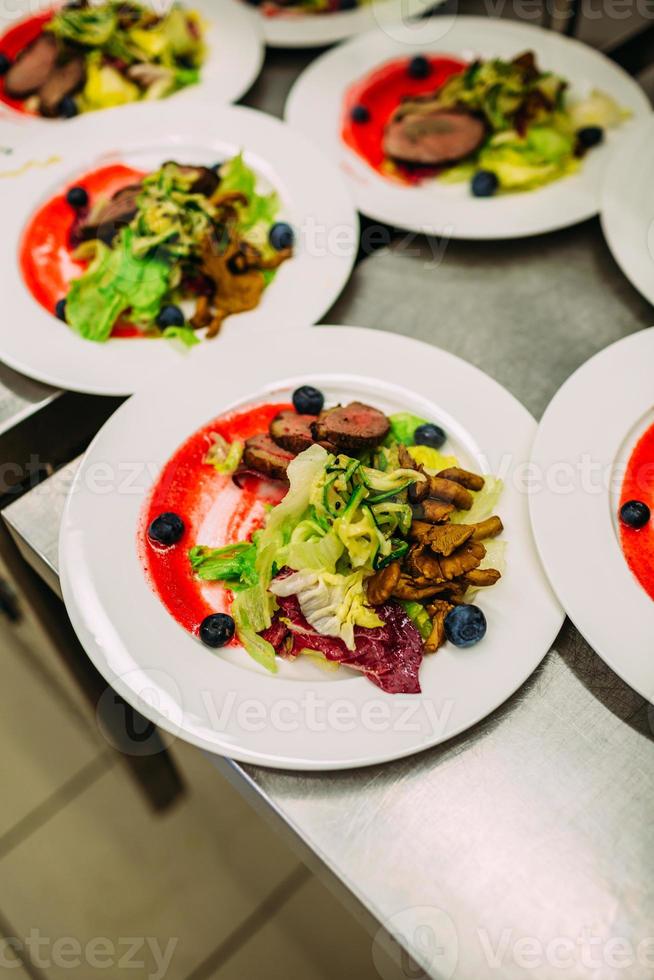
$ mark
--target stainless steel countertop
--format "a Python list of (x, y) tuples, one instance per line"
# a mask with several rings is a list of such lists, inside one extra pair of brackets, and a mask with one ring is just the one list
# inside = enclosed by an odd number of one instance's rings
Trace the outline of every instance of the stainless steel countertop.
[[(377, 940), (401, 956), (389, 936), (398, 937), (428, 973), (404, 962), (392, 974), (386, 960), (376, 959), (384, 979), (430, 975), (440, 980), (521, 977), (650, 980), (654, 972), (654, 903), (650, 881), (654, 843), (654, 750), (651, 725), (654, 710), (604, 665), (568, 622), (554, 648), (520, 691), (482, 724), (439, 748), (389, 765), (342, 773), (302, 774), (260, 769), (216, 759), (216, 765), (280, 821), (383, 928)], [(470, 359), (509, 388), (538, 416), (563, 380), (593, 353), (618, 338), (654, 322), (654, 310), (625, 282), (604, 244), (596, 220), (574, 229), (526, 242), (499, 244), (447, 243), (401, 237), (363, 261), (326, 321), (359, 324), (420, 337)], [(27, 557), (52, 583), (57, 569), (56, 537), (67, 486), (76, 462), (2, 512)]]

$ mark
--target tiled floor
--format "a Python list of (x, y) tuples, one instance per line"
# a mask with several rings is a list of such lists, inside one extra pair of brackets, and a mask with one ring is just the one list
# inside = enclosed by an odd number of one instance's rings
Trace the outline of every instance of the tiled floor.
[(195, 749), (176, 742), (173, 752), (190, 789), (187, 797), (162, 816), (153, 816), (123, 766), (71, 695), (48, 643), (30, 623), (11, 627), (0, 619), (0, 764), (2, 793), (0, 811), (0, 937), (0, 975), (12, 978), (87, 978), (97, 973), (108, 980), (130, 977), (164, 980), (326, 980), (346, 974), (365, 980), (379, 980), (371, 958), (371, 940), (340, 903), (307, 870), (274, 833)]

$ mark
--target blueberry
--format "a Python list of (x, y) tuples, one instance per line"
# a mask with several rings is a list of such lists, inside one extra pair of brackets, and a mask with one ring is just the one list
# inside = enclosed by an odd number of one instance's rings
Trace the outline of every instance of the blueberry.
[(494, 195), (500, 185), (497, 176), (491, 171), (481, 170), (476, 172), (472, 179), (471, 186), (472, 194), (477, 197), (489, 197)]
[(180, 327), (185, 325), (185, 317), (183, 312), (178, 306), (171, 304), (167, 304), (162, 307), (156, 319), (157, 326), (162, 330), (168, 327)]
[(418, 445), (423, 445), (440, 450), (447, 438), (445, 431), (439, 426), (431, 423), (427, 423), (417, 427), (414, 434), (414, 442)]
[(292, 247), (294, 242), (294, 232), (290, 225), (285, 222), (277, 222), (270, 227), (269, 236), (269, 241), (273, 248), (278, 251), (284, 250)]
[(448, 640), (456, 646), (461, 647), (470, 647), (476, 644), (485, 636), (487, 629), (487, 622), (484, 614), (478, 606), (464, 604), (455, 607), (448, 614), (444, 621), (445, 632)]
[(12, 61), (5, 53), (0, 53), (0, 76), (4, 76), (9, 70), (12, 65)]
[(365, 106), (358, 104), (351, 109), (350, 116), (353, 122), (361, 124), (367, 123), (370, 119), (370, 112)]
[(75, 99), (71, 96), (66, 96), (61, 102), (59, 106), (59, 114), (65, 118), (74, 118), (79, 112)]
[(148, 531), (148, 536), (150, 540), (158, 544), (169, 546), (177, 543), (181, 538), (185, 529), (185, 525), (182, 519), (177, 514), (170, 512), (166, 512), (154, 519), (150, 525)]
[(628, 526), (635, 529), (639, 529), (643, 527), (649, 522), (651, 514), (650, 509), (645, 503), (636, 500), (632, 500), (625, 503), (620, 510), (620, 517), (623, 523)]
[(218, 613), (207, 616), (202, 622), (199, 631), (200, 638), (204, 644), (210, 647), (215, 648), (224, 646), (233, 638), (235, 630), (235, 624), (234, 620), (230, 615), (222, 613)]
[(297, 389), (293, 394), (292, 399), (295, 410), (299, 414), (318, 415), (322, 410), (324, 403), (324, 396), (319, 390), (311, 386), (305, 385)]
[(69, 189), (66, 195), (66, 201), (72, 208), (78, 210), (86, 207), (89, 202), (88, 194), (84, 188), (80, 186), (74, 186)]
[(425, 79), (431, 74), (432, 68), (428, 59), (422, 55), (418, 55), (410, 59), (407, 70), (410, 77), (416, 79)]
[(603, 141), (604, 137), (604, 132), (602, 128), (598, 126), (589, 126), (577, 130), (577, 140), (580, 146), (584, 149), (589, 149), (595, 147)]
[(55, 314), (57, 318), (66, 323), (66, 298), (62, 298), (57, 301), (55, 308)]

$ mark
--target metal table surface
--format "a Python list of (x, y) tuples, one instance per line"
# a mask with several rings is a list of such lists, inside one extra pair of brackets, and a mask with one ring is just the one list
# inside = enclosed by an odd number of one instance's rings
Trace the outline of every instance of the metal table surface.
[[(441, 747), (389, 765), (341, 773), (287, 773), (215, 760), (217, 766), (282, 824), (360, 901), (355, 904), (384, 926), (378, 941), (399, 953), (388, 937), (395, 935), (427, 972), (404, 962), (393, 976), (477, 979), (488, 976), (646, 980), (654, 974), (654, 903), (650, 882), (654, 844), (654, 751), (650, 707), (603, 664), (568, 622), (552, 650), (529, 681), (505, 705), (477, 727)], [(326, 322), (354, 323), (422, 338), (468, 358), (509, 388), (538, 416), (564, 379), (593, 353), (614, 340), (654, 322), (654, 311), (623, 279), (604, 243), (596, 220), (568, 231), (519, 243), (469, 244), (400, 237), (362, 262)], [(35, 567), (48, 569), (53, 585), (57, 567), (56, 536), (66, 488), (77, 463), (72, 464), (4, 510), (5, 520)], [(392, 980), (387, 961), (376, 960), (385, 980)]]

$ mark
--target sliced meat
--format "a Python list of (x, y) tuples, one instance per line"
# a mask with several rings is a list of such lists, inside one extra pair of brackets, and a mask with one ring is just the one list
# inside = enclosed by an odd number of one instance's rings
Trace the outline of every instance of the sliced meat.
[(245, 441), (243, 457), (243, 462), (245, 466), (268, 477), (279, 480), (285, 480), (287, 468), (294, 455), (279, 446), (266, 434), (258, 434)]
[(86, 67), (84, 59), (81, 55), (76, 55), (64, 64), (57, 67), (50, 73), (45, 83), (39, 90), (39, 108), (40, 114), (46, 117), (57, 117), (63, 99), (79, 90), (83, 86), (86, 79)]
[(12, 98), (23, 99), (39, 90), (45, 83), (55, 67), (58, 53), (58, 47), (55, 37), (48, 33), (43, 33), (23, 50), (5, 76), (5, 91)]
[(477, 150), (485, 138), (486, 130), (484, 122), (476, 116), (466, 111), (440, 108), (433, 104), (415, 102), (401, 105), (388, 123), (384, 133), (383, 146), (386, 155), (400, 162), (425, 166), (436, 166), (454, 163), (468, 156)]
[(477, 492), (482, 490), (485, 484), (484, 477), (458, 467), (451, 467), (437, 473), (438, 477), (450, 480), (459, 484), (468, 490)]
[(428, 495), (433, 498), (454, 504), (457, 509), (464, 510), (470, 510), (473, 503), (473, 499), (471, 493), (459, 484), (453, 481), (445, 479), (439, 476), (431, 476), (428, 482)]
[(89, 220), (82, 225), (79, 232), (81, 240), (89, 240), (98, 238), (108, 244), (112, 241), (118, 231), (132, 220), (137, 211), (137, 199), (141, 191), (141, 184), (133, 184), (119, 190), (103, 208)]
[(191, 193), (201, 194), (205, 196), (210, 197), (219, 186), (220, 179), (217, 173), (212, 169), (202, 166), (197, 166), (180, 164), (176, 161), (167, 161), (164, 165), (173, 163), (182, 173), (190, 175), (196, 174), (196, 180), (191, 184), (190, 189)]
[(367, 582), (367, 598), (369, 603), (374, 606), (380, 605), (384, 603), (391, 597), (400, 577), (401, 572), (400, 563), (396, 561), (391, 563), (384, 568), (375, 573)]
[(359, 402), (353, 402), (346, 406), (340, 406), (321, 412), (312, 425), (312, 431), (315, 441), (321, 442), (325, 441), (335, 446), (340, 450), (351, 450), (356, 451), (375, 447), (383, 441), (391, 428), (387, 417), (377, 409)]
[(431, 524), (440, 524), (446, 522), (455, 509), (453, 504), (432, 499), (425, 499), (422, 505), (422, 520)]
[(313, 444), (311, 426), (317, 417), (313, 415), (299, 414), (292, 410), (283, 410), (272, 421), (269, 429), (270, 435), (276, 444), (289, 451), (296, 454), (303, 451)]

